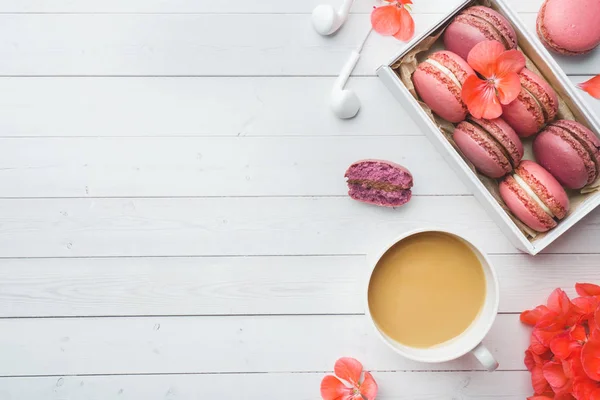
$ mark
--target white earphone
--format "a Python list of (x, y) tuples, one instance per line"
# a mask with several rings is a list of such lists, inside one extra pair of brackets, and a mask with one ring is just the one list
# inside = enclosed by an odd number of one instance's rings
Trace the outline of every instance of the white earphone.
[(357, 64), (359, 60), (362, 49), (371, 32), (371, 28), (357, 50), (352, 51), (351, 56), (344, 66), (334, 85), (331, 95), (330, 103), (333, 111), (336, 116), (342, 119), (346, 119), (353, 118), (359, 112), (361, 105), (360, 101), (355, 92), (349, 89), (344, 89), (344, 87)]
[(322, 35), (330, 35), (336, 32), (343, 24), (346, 20), (353, 4), (354, 0), (345, 0), (338, 12), (332, 5), (319, 5), (313, 10), (312, 17), (313, 26), (318, 33)]

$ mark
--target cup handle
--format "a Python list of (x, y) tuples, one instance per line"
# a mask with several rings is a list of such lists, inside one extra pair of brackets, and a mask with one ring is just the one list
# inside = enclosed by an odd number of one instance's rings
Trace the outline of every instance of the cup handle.
[(491, 352), (481, 343), (471, 351), (473, 354), (482, 365), (490, 372), (495, 371), (499, 366), (498, 362), (494, 358)]

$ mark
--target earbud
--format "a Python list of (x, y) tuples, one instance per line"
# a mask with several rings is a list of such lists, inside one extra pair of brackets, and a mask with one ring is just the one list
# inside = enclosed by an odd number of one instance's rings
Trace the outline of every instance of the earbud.
[(357, 51), (353, 51), (349, 59), (342, 70), (334, 85), (334, 87), (331, 93), (331, 106), (333, 111), (336, 116), (342, 119), (348, 119), (354, 117), (359, 111), (361, 106), (360, 101), (355, 92), (349, 89), (343, 89), (348, 80), (360, 57), (360, 53)]
[(353, 4), (354, 0), (345, 0), (341, 7), (337, 13), (333, 6), (329, 5), (319, 5), (313, 10), (312, 17), (313, 26), (318, 33), (322, 35), (330, 35), (337, 31), (342, 26), (346, 20)]

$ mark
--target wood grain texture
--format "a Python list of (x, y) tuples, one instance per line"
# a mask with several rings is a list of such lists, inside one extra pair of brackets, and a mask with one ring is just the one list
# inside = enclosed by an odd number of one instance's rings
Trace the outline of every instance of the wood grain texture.
[[(0, 365), (0, 376), (41, 375), (155, 373), (309, 372), (330, 370), (339, 356), (352, 356), (358, 358), (371, 370), (395, 371), (414, 370), (436, 371), (459, 370), (482, 370), (481, 366), (473, 356), (468, 355), (458, 360), (442, 364), (427, 364), (410, 361), (394, 353), (381, 340), (365, 316), (361, 315), (329, 316), (172, 317), (72, 319), (0, 319), (0, 329), (3, 339), (0, 343), (0, 350), (4, 357), (13, 362)], [(484, 341), (499, 362), (502, 370), (524, 370), (523, 353), (529, 338), (529, 329), (520, 323), (516, 314), (499, 315), (490, 332)]]
[[(336, 78), (328, 77), (252, 77), (230, 78), (218, 77), (176, 78), (10, 78), (0, 78), (0, 91), (6, 95), (0, 98), (0, 137), (43, 136), (114, 136), (118, 137), (133, 136), (308, 136), (393, 135), (423, 135), (408, 113), (403, 110), (377, 77), (351, 78), (348, 86), (361, 97), (362, 108), (358, 116), (350, 121), (337, 119), (329, 108), (329, 94)], [(594, 112), (600, 113), (600, 102), (586, 95), (584, 99)], [(592, 77), (571, 77), (574, 85)], [(60, 101), (55, 100), (60, 92)]]
[[(364, 256), (258, 257), (143, 258), (23, 259), (4, 259), (0, 264), (0, 304), (0, 317), (105, 316), (204, 315), (327, 314), (359, 314), (365, 311), (364, 291), (369, 265)], [(557, 287), (561, 287), (574, 297), (574, 285), (578, 282), (600, 282), (600, 255), (543, 255), (535, 257), (520, 254), (490, 256), (500, 280), (500, 312), (520, 312), (543, 303), (550, 292)]]
[[(370, 27), (368, 15), (352, 15), (339, 33), (333, 37), (322, 37), (313, 30), (307, 15), (289, 14), (30, 14), (0, 14), (0, 36), (13, 39), (0, 42), (0, 75), (57, 76), (93, 76), (106, 75), (129, 76), (267, 76), (271, 75), (284, 76), (337, 76), (348, 58), (351, 50), (357, 47)], [(400, 52), (407, 45), (390, 37), (372, 35), (365, 47), (354, 74), (373, 76), (376, 69)], [(600, 74), (600, 50), (582, 58), (556, 57), (567, 74)], [(417, 34), (425, 31), (443, 18), (443, 14), (416, 14), (415, 18)], [(529, 29), (535, 29), (536, 14), (522, 14)]]
[[(285, 0), (258, 0), (242, 2), (169, 0), (130, 0), (126, 1), (114, 0), (95, 1), (51, 0), (0, 0), (0, 12), (9, 13), (149, 13), (241, 13), (247, 14), (268, 13), (281, 14), (300, 13), (304, 14), (312, 12), (313, 8), (320, 4), (331, 4), (335, 6), (342, 4), (340, 0), (327, 1), (323, 0), (307, 0), (303, 1)], [(447, 0), (443, 2), (432, 0), (420, 0), (414, 4), (413, 9), (414, 13), (441, 13), (451, 8), (452, 5), (461, 3), (456, 0)], [(538, 12), (543, 0), (506, 0), (517, 12)], [(352, 13), (369, 13), (374, 5), (378, 5), (377, 0), (366, 1), (356, 1), (352, 9)]]
[[(54, 400), (72, 399), (101, 400), (162, 400), (166, 399), (195, 400), (202, 398), (219, 398), (253, 400), (261, 400), (267, 398), (279, 398), (305, 400), (320, 400), (319, 391), (320, 382), (325, 373), (234, 374), (121, 376), (65, 376), (25, 378), (0, 378), (0, 399), (20, 398)], [(474, 371), (449, 373), (437, 372), (375, 372), (375, 378), (379, 386), (378, 400), (397, 400), (409, 398), (415, 400), (456, 400), (479, 400), (486, 398), (497, 400), (523, 399), (532, 394), (529, 372), (513, 371), (491, 373)]]
[[(450, 229), (470, 239), (484, 251), (491, 253), (518, 253), (473, 197), (418, 197), (400, 209), (386, 209), (361, 204), (346, 197), (336, 198), (238, 198), (106, 199), (0, 199), (0, 257), (142, 256), (243, 255), (296, 255), (319, 254), (324, 255), (373, 253), (403, 232), (428, 226)], [(545, 251), (551, 253), (597, 253), (600, 213), (597, 209)]]
[(272, 137), (136, 138), (54, 138), (0, 139), (0, 197), (127, 197), (154, 196), (167, 197), (190, 196), (345, 196), (348, 190), (344, 177), (345, 170), (355, 161), (366, 158), (378, 158), (396, 161), (412, 170), (415, 182), (414, 195), (465, 195), (470, 193), (424, 136), (363, 136), (359, 137)]

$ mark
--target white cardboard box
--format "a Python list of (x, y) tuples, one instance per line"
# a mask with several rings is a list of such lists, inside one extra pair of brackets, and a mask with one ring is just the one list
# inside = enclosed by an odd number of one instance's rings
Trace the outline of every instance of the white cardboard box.
[[(446, 26), (461, 11), (475, 4), (476, 0), (466, 0), (429, 31), (413, 39), (402, 53), (398, 55), (386, 65), (380, 67), (377, 71), (379, 77), (403, 107), (411, 113), (415, 121), (433, 144), (462, 179), (510, 241), (519, 249), (533, 255), (537, 254), (552, 243), (600, 204), (600, 192), (590, 194), (553, 230), (535, 239), (531, 239), (522, 232), (465, 161), (425, 112), (400, 79), (391, 66), (409, 52), (423, 40)], [(545, 77), (566, 101), (578, 120), (585, 124), (598, 134), (600, 130), (600, 121), (584, 104), (579, 90), (575, 88), (562, 70), (538, 39), (528, 31), (517, 15), (511, 11), (508, 5), (502, 0), (490, 0), (492, 7), (505, 16), (512, 24), (519, 38), (519, 46), (543, 73)]]

